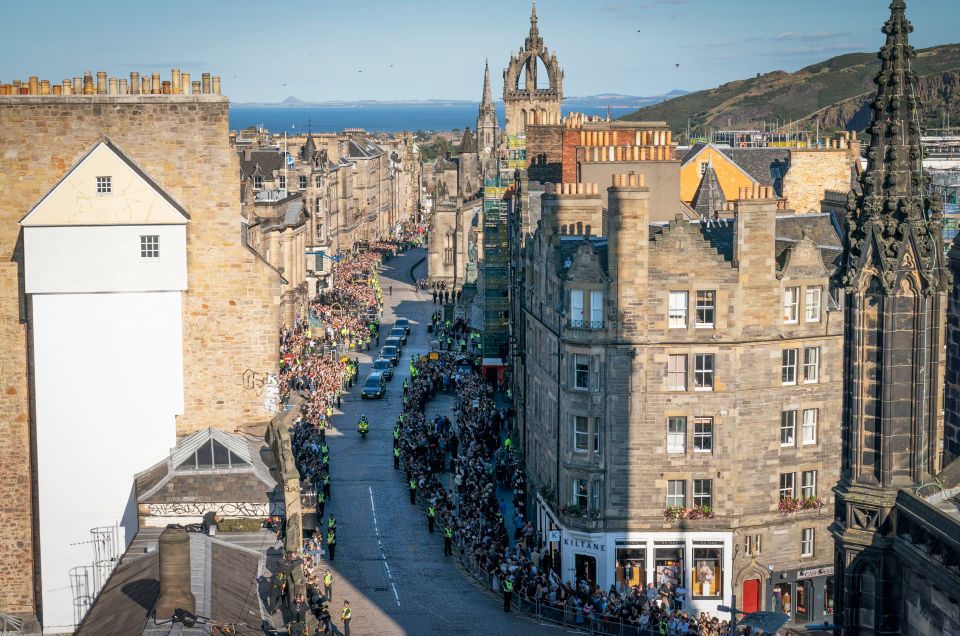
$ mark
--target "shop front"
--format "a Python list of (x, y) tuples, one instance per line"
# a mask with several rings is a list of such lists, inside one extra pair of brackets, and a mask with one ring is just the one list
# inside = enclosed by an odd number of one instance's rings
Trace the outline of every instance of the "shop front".
[[(561, 524), (538, 495), (538, 524), (549, 553), (559, 565), (558, 575), (563, 582), (585, 579), (605, 590), (613, 586), (624, 593), (637, 585), (645, 588), (649, 583), (675, 590), (681, 609), (716, 614), (718, 604), (730, 604), (732, 592), (732, 534), (724, 532), (612, 532), (590, 533), (569, 529)], [(551, 537), (560, 541), (548, 541)]]
[(767, 609), (787, 614), (795, 624), (831, 622), (833, 618), (834, 600), (834, 587), (833, 566), (817, 567), (773, 572), (767, 583)]

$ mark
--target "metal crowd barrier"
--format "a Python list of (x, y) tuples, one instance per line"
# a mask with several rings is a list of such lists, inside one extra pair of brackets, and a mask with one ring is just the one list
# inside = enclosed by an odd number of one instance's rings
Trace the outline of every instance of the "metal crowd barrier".
[[(511, 609), (540, 623), (549, 623), (588, 634), (600, 636), (655, 636), (659, 633), (655, 627), (643, 628), (626, 624), (618, 619), (614, 620), (600, 615), (584, 616), (582, 612), (569, 607), (561, 608), (532, 599), (525, 598), (515, 589), (511, 603)], [(457, 555), (462, 566), (471, 577), (502, 599), (502, 594), (499, 579), (476, 565), (471, 558), (464, 555), (461, 551), (462, 545), (457, 541)]]

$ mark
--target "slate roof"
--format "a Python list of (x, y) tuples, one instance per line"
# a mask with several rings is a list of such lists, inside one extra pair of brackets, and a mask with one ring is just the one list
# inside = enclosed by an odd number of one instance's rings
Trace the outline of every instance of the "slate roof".
[(258, 166), (265, 180), (271, 180), (274, 171), (282, 171), (284, 166), (284, 154), (277, 149), (258, 149), (251, 151), (251, 160), (245, 160), (243, 150), (239, 151), (239, 155), (242, 178), (246, 178), (255, 174)]
[(598, 237), (592, 236), (586, 240), (584, 236), (562, 236), (559, 244), (558, 263), (562, 273), (569, 269), (565, 264), (574, 260), (574, 256), (585, 240), (589, 241), (599, 257), (601, 270), (608, 273), (608, 241), (606, 237)]
[[(237, 533), (223, 534), (216, 538), (197, 533), (190, 533), (191, 589), (196, 601), (196, 614), (224, 624), (237, 624), (237, 634), (262, 634), (261, 624), (264, 619), (271, 620), (262, 609), (262, 578), (271, 563), (278, 562), (278, 555), (268, 555), (274, 543), (271, 532), (262, 531), (258, 533)], [(179, 624), (163, 623), (157, 624), (149, 615), (159, 597), (159, 552), (155, 546), (162, 530), (158, 528), (140, 531), (76, 632), (76, 636), (158, 636), (172, 634), (187, 636), (211, 635), (212, 626), (201, 621), (193, 628), (186, 628)]]
[[(261, 457), (260, 450), (263, 445), (260, 440), (252, 441), (220, 431), (206, 429), (181, 440), (168, 457), (135, 476), (135, 491), (138, 503), (268, 503), (272, 500), (283, 501), (279, 486)], [(179, 462), (181, 451), (209, 439), (213, 435), (232, 437), (234, 441), (247, 447), (246, 454), (243, 459), (250, 462), (248, 467), (221, 468), (191, 470), (175, 469)]]
[[(742, 169), (763, 186), (777, 187), (782, 184), (782, 179), (788, 171), (790, 156), (790, 148), (736, 148), (720, 147), (719, 150), (733, 161)], [(779, 170), (781, 182), (777, 182), (774, 175), (775, 169)], [(776, 193), (778, 196), (782, 196), (782, 185)]]
[(711, 161), (707, 166), (702, 178), (693, 198), (691, 207), (703, 218), (707, 219), (712, 218), (714, 212), (722, 209), (726, 206), (727, 201), (714, 169)]
[[(840, 267), (843, 248), (841, 237), (829, 214), (810, 214), (806, 215), (779, 215), (776, 220), (776, 238), (775, 253), (778, 269), (783, 267), (788, 249), (797, 243), (804, 235), (811, 240), (819, 247), (824, 264), (830, 271), (831, 266), (835, 270)], [(713, 221), (700, 223), (701, 233), (711, 246), (715, 248), (722, 257), (729, 262), (733, 262), (735, 219), (721, 219)]]
[(351, 138), (347, 145), (347, 158), (352, 159), (367, 159), (377, 157), (383, 154), (383, 150), (371, 140), (364, 138)]
[(316, 145), (312, 136), (312, 134), (308, 134), (306, 141), (300, 151), (300, 159), (303, 161), (312, 161), (315, 153), (316, 153)]
[(461, 142), (460, 153), (476, 153), (478, 149), (476, 140), (469, 127), (465, 128)]

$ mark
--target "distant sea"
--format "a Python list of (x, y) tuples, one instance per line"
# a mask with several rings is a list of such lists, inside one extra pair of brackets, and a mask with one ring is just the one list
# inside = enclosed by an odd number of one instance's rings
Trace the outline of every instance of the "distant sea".
[[(346, 128), (362, 128), (371, 132), (422, 131), (443, 131), (467, 127), (475, 128), (479, 104), (383, 104), (360, 104), (353, 106), (265, 107), (231, 106), (230, 111), (230, 129), (237, 130), (252, 126), (261, 126), (272, 132), (281, 132), (285, 130), (292, 134), (307, 131), (308, 127), (314, 132), (339, 132)], [(592, 114), (606, 114), (602, 109), (588, 109), (579, 104), (575, 110)], [(501, 128), (503, 125), (502, 104), (497, 107)], [(569, 109), (564, 108), (565, 115)]]

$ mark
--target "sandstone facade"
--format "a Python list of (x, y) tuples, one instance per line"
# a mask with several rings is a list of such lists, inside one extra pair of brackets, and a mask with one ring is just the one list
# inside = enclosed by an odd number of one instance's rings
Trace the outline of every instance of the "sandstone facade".
[[(833, 497), (830, 488), (837, 478), (838, 419), (841, 408), (843, 331), (830, 286), (842, 245), (829, 216), (778, 217), (776, 201), (765, 190), (742, 193), (734, 221), (695, 223), (679, 217), (667, 224), (650, 223), (650, 191), (624, 175), (610, 191), (605, 235), (591, 238), (569, 228), (595, 224), (602, 203), (589, 184), (549, 185), (541, 198), (541, 224), (526, 246), (523, 264), (523, 353), (516, 371), (528, 475), (538, 491), (539, 519), (597, 544), (606, 540), (608, 554), (621, 544), (683, 538), (694, 557), (709, 544), (723, 546), (725, 588), (742, 599), (746, 582), (757, 582), (759, 607), (772, 608), (774, 577), (831, 565), (832, 546), (827, 526)], [(598, 554), (597, 575), (604, 587), (621, 582), (619, 556)], [(672, 521), (664, 517), (668, 506), (709, 505), (712, 518)], [(563, 545), (564, 579), (589, 553)], [(810, 509), (781, 513), (782, 500), (810, 499)], [(811, 583), (823, 591), (827, 576), (823, 573)], [(691, 590), (694, 576), (687, 567), (683, 580)], [(652, 577), (653, 563), (646, 561), (646, 575)]]
[[(187, 238), (189, 290), (183, 294), (185, 412), (176, 424), (179, 435), (210, 426), (229, 430), (268, 418), (263, 402), (244, 381), (245, 372), (263, 380), (277, 372), (280, 276), (243, 244), (240, 229), (240, 202), (236, 176), (239, 170), (236, 154), (228, 143), (228, 101), (219, 95), (201, 93), (198, 85), (194, 94), (3, 96), (0, 102), (0, 220), (0, 333), (5, 343), (0, 356), (0, 488), (7, 504), (3, 514), (8, 538), (0, 541), (0, 573), (6, 582), (0, 589), (0, 611), (32, 613), (39, 610), (34, 592), (40, 574), (33, 565), (35, 521), (31, 504), (32, 457), (30, 440), (29, 309), (23, 292), (18, 221), (102, 135), (114, 141), (191, 215)], [(131, 343), (131, 359), (117, 361), (118, 372), (128, 372), (138, 364), (135, 343)], [(66, 382), (70, 380), (78, 370), (64, 370)], [(208, 92), (210, 78), (203, 78)], [(135, 426), (136, 413), (129, 414)]]

